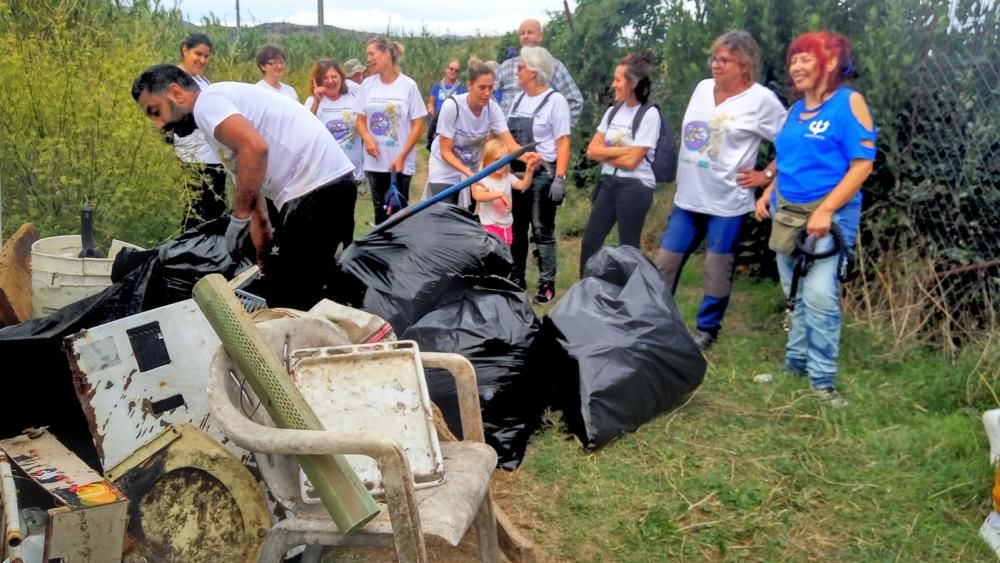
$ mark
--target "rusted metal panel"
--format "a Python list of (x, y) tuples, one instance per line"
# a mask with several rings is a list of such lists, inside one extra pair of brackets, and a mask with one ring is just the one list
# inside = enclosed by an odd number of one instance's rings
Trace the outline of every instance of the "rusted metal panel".
[(118, 561), (121, 557), (128, 505), (126, 497), (111, 483), (91, 469), (49, 433), (41, 432), (0, 441), (0, 449), (4, 450), (14, 464), (47, 493), (55, 507), (48, 510), (49, 520), (46, 530), (43, 560), (84, 561)]
[(172, 424), (192, 424), (204, 431), (244, 463), (250, 463), (250, 454), (230, 441), (212, 422), (206, 399), (206, 390), (211, 359), (221, 342), (193, 301), (186, 300), (82, 331), (66, 339), (75, 386), (103, 466), (114, 476), (124, 473), (117, 466), (134, 452), (150, 442)]
[[(407, 457), (416, 489), (437, 485), (445, 480), (444, 464), (434, 424), (431, 404), (417, 345), (412, 341), (340, 346), (292, 351), (290, 374), (295, 384), (327, 430), (349, 432), (366, 432), (389, 437), (401, 445)], [(362, 481), (373, 493), (382, 494), (382, 476), (376, 461), (367, 456), (346, 456)], [(319, 502), (305, 476), (301, 474), (300, 482), (303, 501), (312, 504)]]

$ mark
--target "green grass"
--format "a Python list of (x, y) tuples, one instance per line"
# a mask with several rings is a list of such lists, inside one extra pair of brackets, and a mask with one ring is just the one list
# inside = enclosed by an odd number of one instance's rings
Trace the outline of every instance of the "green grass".
[[(977, 536), (980, 523), (989, 510), (992, 472), (978, 410), (967, 407), (967, 386), (980, 356), (971, 352), (952, 362), (928, 352), (893, 358), (867, 328), (845, 321), (839, 382), (852, 404), (844, 411), (830, 410), (811, 399), (805, 381), (780, 376), (785, 338), (781, 325), (784, 298), (776, 284), (738, 278), (722, 338), (707, 354), (710, 364), (705, 382), (683, 407), (660, 417), (598, 452), (586, 452), (559, 430), (557, 418), (531, 442), (523, 467), (513, 474), (498, 474), (497, 499), (536, 543), (542, 561), (990, 561), (995, 559)], [(561, 296), (577, 278), (579, 236), (590, 207), (585, 197), (577, 193), (559, 212), (560, 245), (558, 291)], [(684, 272), (676, 299), (683, 316), (692, 323), (700, 298), (700, 256), (694, 256)], [(643, 236), (644, 252), (653, 256), (669, 210), (672, 192), (659, 190)], [(754, 383), (754, 374), (774, 373), (773, 384)]]
[[(995, 561), (978, 536), (978, 527), (989, 510), (993, 476), (978, 412), (991, 404), (970, 403), (968, 389), (980, 369), (979, 355), (970, 351), (953, 362), (927, 351), (896, 357), (866, 325), (845, 320), (838, 384), (852, 404), (845, 410), (832, 410), (817, 403), (808, 393), (806, 381), (779, 375), (786, 335), (782, 332), (783, 297), (776, 284), (737, 278), (721, 341), (707, 353), (710, 365), (704, 383), (683, 407), (661, 416), (598, 452), (587, 452), (560, 431), (558, 416), (532, 440), (523, 467), (514, 473), (496, 472), (494, 496), (525, 533), (535, 541), (540, 561)], [(590, 208), (584, 193), (574, 192), (560, 210), (556, 221), (560, 239), (557, 290), (560, 296), (577, 280), (580, 236)], [(676, 300), (684, 317), (691, 323), (699, 304), (701, 256), (694, 256), (683, 273)], [(643, 235), (644, 252), (653, 256), (669, 210), (672, 192), (658, 189)], [(370, 218), (370, 201), (359, 197), (358, 219)], [(754, 383), (754, 374), (775, 374), (771, 384)], [(424, 183), (414, 180), (413, 191), (418, 194)], [(538, 273), (529, 265), (529, 283)], [(552, 306), (535, 307), (541, 316)]]

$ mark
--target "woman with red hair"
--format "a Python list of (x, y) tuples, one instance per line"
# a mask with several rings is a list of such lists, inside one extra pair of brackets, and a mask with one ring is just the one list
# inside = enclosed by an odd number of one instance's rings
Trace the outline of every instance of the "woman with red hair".
[(841, 321), (840, 300), (840, 267), (849, 257), (859, 227), (862, 198), (860, 188), (873, 169), (876, 131), (868, 105), (861, 94), (842, 85), (843, 80), (853, 69), (850, 42), (845, 36), (820, 31), (801, 35), (792, 42), (787, 53), (788, 72), (795, 91), (803, 97), (790, 108), (785, 125), (776, 138), (777, 177), (756, 203), (757, 219), (773, 217), (770, 247), (775, 251), (780, 278), (786, 295), (794, 295), (795, 299), (786, 349), (785, 370), (793, 375), (806, 376), (819, 397), (835, 407), (847, 406), (847, 402), (835, 387)]

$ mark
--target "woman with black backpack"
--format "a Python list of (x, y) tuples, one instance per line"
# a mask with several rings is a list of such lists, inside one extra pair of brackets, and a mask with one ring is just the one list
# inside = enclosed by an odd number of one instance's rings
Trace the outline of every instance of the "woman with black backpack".
[(612, 83), (615, 105), (608, 109), (601, 121), (587, 149), (587, 157), (602, 163), (602, 175), (597, 187), (591, 195), (592, 207), (581, 245), (580, 274), (582, 278), (586, 262), (600, 247), (613, 226), (618, 224), (620, 244), (638, 248), (645, 218), (652, 203), (656, 180), (652, 166), (660, 130), (661, 117), (657, 107), (648, 105), (651, 88), (650, 71), (654, 56), (648, 52), (640, 54), (629, 54), (620, 60), (615, 69)]
[[(564, 196), (565, 176), (569, 165), (571, 124), (569, 106), (565, 98), (548, 86), (555, 64), (552, 55), (543, 47), (524, 47), (521, 51), (517, 71), (518, 83), (523, 92), (516, 96), (508, 116), (508, 127), (515, 140), (521, 145), (536, 142), (535, 150), (543, 160), (542, 166), (536, 170), (529, 190), (513, 193), (513, 243), (511, 247), (514, 264), (511, 278), (524, 289), (528, 246), (528, 228), (530, 224), (538, 254), (539, 281), (534, 303), (545, 303), (554, 299), (557, 260), (554, 223), (557, 208)], [(515, 161), (512, 166), (515, 172), (524, 171), (524, 163)]]

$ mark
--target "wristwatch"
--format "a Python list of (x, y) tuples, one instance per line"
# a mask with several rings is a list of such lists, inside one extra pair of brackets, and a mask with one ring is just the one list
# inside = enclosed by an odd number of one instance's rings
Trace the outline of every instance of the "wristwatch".
[(770, 169), (766, 167), (763, 171), (765, 176), (768, 180), (773, 180), (775, 176), (774, 172)]

